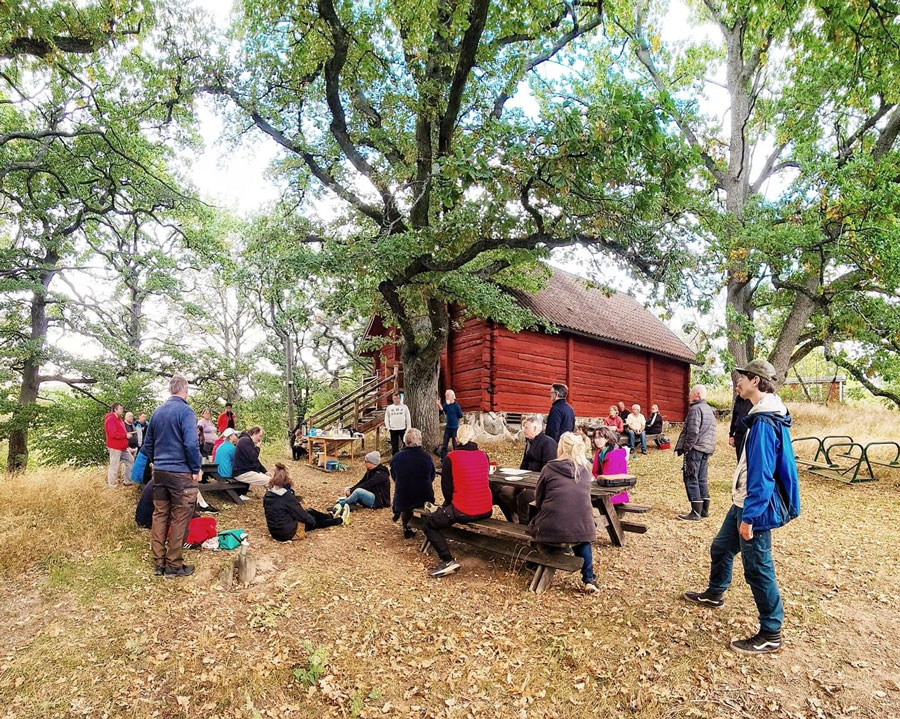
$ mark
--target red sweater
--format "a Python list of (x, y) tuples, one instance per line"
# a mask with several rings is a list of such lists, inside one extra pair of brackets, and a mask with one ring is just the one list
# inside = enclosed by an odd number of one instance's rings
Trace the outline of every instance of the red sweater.
[(624, 424), (622, 419), (618, 416), (607, 416), (604, 420), (604, 424), (607, 426), (614, 427), (619, 434), (623, 433), (624, 429)]
[(125, 450), (128, 448), (128, 439), (124, 421), (111, 411), (105, 417), (104, 425), (106, 437), (106, 445), (108, 449)]

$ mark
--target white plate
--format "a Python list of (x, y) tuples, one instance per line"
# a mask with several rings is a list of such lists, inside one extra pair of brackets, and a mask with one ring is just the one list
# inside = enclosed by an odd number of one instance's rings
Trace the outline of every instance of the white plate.
[(498, 471), (501, 473), (515, 477), (523, 475), (528, 473), (528, 470), (525, 470), (513, 468), (500, 468)]

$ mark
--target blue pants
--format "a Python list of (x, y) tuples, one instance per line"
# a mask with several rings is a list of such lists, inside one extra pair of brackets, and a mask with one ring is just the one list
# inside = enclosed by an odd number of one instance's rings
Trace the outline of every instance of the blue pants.
[(720, 595), (729, 588), (732, 578), (733, 559), (737, 553), (741, 553), (745, 579), (751, 588), (758, 610), (761, 630), (767, 632), (778, 632), (781, 628), (784, 616), (783, 606), (777, 584), (771, 552), (771, 530), (754, 531), (753, 538), (748, 541), (739, 536), (739, 527), (742, 517), (742, 508), (732, 505), (710, 548), (711, 563), (709, 585), (709, 592)]
[[(629, 446), (632, 451), (634, 450), (635, 446), (636, 433), (632, 430), (628, 429), (626, 430), (629, 440)], [(640, 437), (641, 451), (645, 454), (647, 449), (646, 440), (646, 432), (641, 432)]]
[(456, 449), (457, 445), (456, 435), (458, 430), (458, 427), (451, 428), (445, 425), (441, 450), (441, 456), (446, 453), (450, 440), (452, 440), (454, 450)]
[(360, 504), (367, 508), (373, 508), (375, 503), (375, 495), (365, 489), (357, 488), (348, 497), (339, 499), (338, 503), (342, 505), (351, 504), (349, 505)]
[(574, 544), (572, 548), (575, 555), (583, 559), (582, 574), (582, 579), (585, 584), (594, 582), (594, 578), (591, 545), (590, 541), (582, 543)]

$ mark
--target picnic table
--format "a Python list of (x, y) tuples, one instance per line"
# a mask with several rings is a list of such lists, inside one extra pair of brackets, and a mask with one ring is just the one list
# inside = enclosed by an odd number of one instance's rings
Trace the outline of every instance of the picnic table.
[(327, 463), (329, 456), (329, 448), (332, 456), (336, 460), (339, 451), (346, 446), (350, 445), (350, 451), (351, 461), (354, 457), (354, 448), (353, 443), (362, 439), (361, 437), (332, 435), (318, 435), (314, 436), (307, 436), (308, 452), (308, 462), (310, 466), (315, 466), (314, 453), (314, 449), (317, 445), (321, 447), (321, 455), (318, 464), (323, 468), (327, 468)]
[[(640, 512), (649, 511), (642, 505), (636, 505), (632, 510), (627, 504), (613, 505), (610, 500), (615, 495), (635, 485), (633, 475), (600, 475), (591, 487), (591, 497), (592, 505), (597, 508), (601, 516), (601, 522), (606, 528), (612, 544), (619, 547), (625, 545), (625, 532), (645, 533), (647, 528), (643, 525), (622, 520), (622, 514), (629, 511)], [(515, 475), (508, 475), (498, 471), (490, 476), (490, 483), (495, 486), (510, 486), (535, 490), (540, 473), (530, 471)]]
[[(442, 534), (448, 539), (478, 547), (518, 561), (532, 563), (538, 566), (528, 588), (532, 592), (540, 594), (548, 588), (557, 570), (573, 572), (581, 570), (582, 560), (574, 555), (569, 545), (547, 545), (534, 543), (527, 531), (527, 525), (491, 518), (443, 529)], [(616, 546), (624, 546), (626, 532), (645, 533), (647, 526), (623, 520), (625, 512), (643, 513), (649, 511), (649, 506), (630, 503), (613, 506), (609, 499), (628, 487), (634, 485), (634, 477), (630, 475), (609, 475), (598, 477), (598, 483), (592, 483), (591, 494), (592, 503), (600, 512), (600, 524), (606, 527), (611, 541)], [(538, 472), (526, 472), (513, 476), (498, 472), (489, 477), (493, 486), (511, 486), (534, 490), (539, 476)], [(428, 513), (424, 510), (415, 510), (410, 525), (422, 529)], [(431, 545), (426, 537), (419, 551), (426, 553)]]
[(237, 490), (244, 490), (247, 486), (241, 482), (236, 482), (232, 479), (223, 479), (218, 474), (218, 464), (215, 462), (203, 462), (201, 466), (202, 477), (198, 488), (202, 493), (213, 492), (218, 492), (223, 494), (236, 504), (240, 504), (241, 501)]

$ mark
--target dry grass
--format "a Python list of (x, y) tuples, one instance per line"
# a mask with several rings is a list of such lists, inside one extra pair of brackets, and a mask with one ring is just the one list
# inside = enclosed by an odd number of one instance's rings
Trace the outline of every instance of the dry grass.
[[(671, 452), (654, 452), (637, 462), (635, 500), (652, 504), (647, 535), (629, 535), (627, 547), (616, 549), (601, 539), (594, 554), (601, 595), (582, 596), (574, 576), (562, 577), (540, 598), (523, 592), (528, 577), (512, 564), (460, 547), (461, 573), (438, 582), (425, 574), (435, 559), (418, 554), (416, 542), (404, 542), (387, 512), (354, 513), (351, 526), (310, 533), (305, 540), (283, 545), (268, 540), (258, 499), (242, 507), (223, 506), (219, 525), (248, 529), (261, 571), (259, 584), (225, 591), (214, 579), (230, 558), (223, 553), (190, 552), (199, 569), (189, 580), (169, 581), (151, 578), (147, 534), (131, 525), (134, 497), (131, 491), (106, 492), (103, 472), (39, 471), (20, 479), (0, 481), (0, 593), (0, 717), (355, 717), (536, 717), (629, 716), (653, 719), (668, 717), (886, 717), (900, 704), (900, 603), (896, 591), (900, 552), (895, 527), (900, 508), (897, 480), (850, 487), (804, 474), (802, 481), (804, 516), (775, 534), (776, 564), (786, 605), (786, 646), (780, 656), (744, 659), (724, 648), (729, 638), (755, 629), (754, 606), (738, 569), (726, 606), (716, 612), (697, 610), (678, 599), (682, 590), (702, 585), (708, 567), (707, 548), (719, 520), (688, 524), (673, 517), (684, 505), (679, 463)], [(293, 473), (309, 505), (322, 508), (361, 471), (356, 463), (350, 473), (329, 475), (298, 467)], [(720, 430), (720, 447), (710, 463), (715, 517), (725, 513), (734, 459)], [(822, 416), (794, 406), (799, 432), (812, 433), (869, 421), (856, 413)], [(294, 670), (310, 671), (310, 650), (326, 655), (325, 670), (311, 689), (298, 680)], [(521, 447), (505, 446), (488, 450), (505, 465), (518, 460)], [(870, 425), (889, 428), (889, 412)]]

